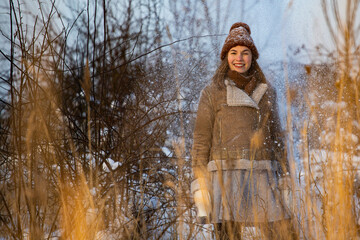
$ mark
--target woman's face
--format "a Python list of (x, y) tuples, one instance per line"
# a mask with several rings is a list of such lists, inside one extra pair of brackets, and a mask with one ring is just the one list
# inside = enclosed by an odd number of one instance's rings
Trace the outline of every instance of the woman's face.
[(251, 51), (248, 47), (244, 46), (235, 46), (229, 50), (227, 60), (228, 58), (228, 63), (231, 70), (236, 71), (240, 73), (246, 73), (249, 69), (251, 65), (252, 57), (252, 53)]

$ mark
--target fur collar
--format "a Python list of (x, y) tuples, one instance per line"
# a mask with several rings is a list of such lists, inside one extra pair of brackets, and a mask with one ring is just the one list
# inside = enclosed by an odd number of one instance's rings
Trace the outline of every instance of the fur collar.
[(267, 90), (268, 88), (267, 84), (263, 83), (258, 84), (255, 89), (250, 96), (245, 92), (237, 87), (233, 81), (225, 79), (225, 83), (227, 92), (227, 102), (228, 106), (245, 106), (252, 107), (258, 109), (259, 109), (258, 105), (263, 96)]

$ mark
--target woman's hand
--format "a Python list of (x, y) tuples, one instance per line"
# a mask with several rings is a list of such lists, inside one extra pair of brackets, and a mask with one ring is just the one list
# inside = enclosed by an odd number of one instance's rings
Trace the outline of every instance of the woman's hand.
[(209, 220), (211, 212), (211, 200), (209, 188), (209, 184), (206, 178), (198, 178), (191, 183), (191, 190), (193, 197), (197, 210), (197, 217), (200, 222), (203, 223), (209, 222)]

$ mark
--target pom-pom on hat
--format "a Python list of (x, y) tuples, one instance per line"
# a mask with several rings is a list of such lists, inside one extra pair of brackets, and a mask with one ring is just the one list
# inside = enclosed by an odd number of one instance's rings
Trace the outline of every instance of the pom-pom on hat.
[(230, 29), (229, 34), (226, 39), (224, 44), (220, 56), (222, 61), (224, 59), (227, 53), (231, 48), (239, 45), (248, 47), (251, 50), (253, 58), (256, 60), (259, 56), (259, 54), (253, 40), (250, 35), (251, 33), (250, 27), (245, 23), (241, 22), (237, 22), (232, 25)]

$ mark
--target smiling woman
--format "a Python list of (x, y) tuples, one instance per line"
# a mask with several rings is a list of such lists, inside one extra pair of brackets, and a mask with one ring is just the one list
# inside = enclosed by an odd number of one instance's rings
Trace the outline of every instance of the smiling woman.
[(251, 31), (247, 24), (240, 22), (233, 24), (223, 46), (220, 57), (222, 61), (215, 74), (212, 83), (205, 87), (201, 94), (194, 131), (194, 140), (192, 152), (192, 165), (195, 179), (192, 184), (192, 190), (199, 217), (203, 221), (213, 223), (217, 239), (242, 239), (242, 227), (250, 225), (259, 227), (266, 239), (296, 239), (291, 227), (290, 215), (283, 203), (278, 186), (280, 180), (284, 181), (289, 170), (282, 134), (275, 101), (275, 92), (268, 83), (257, 61), (259, 54), (250, 35)]

